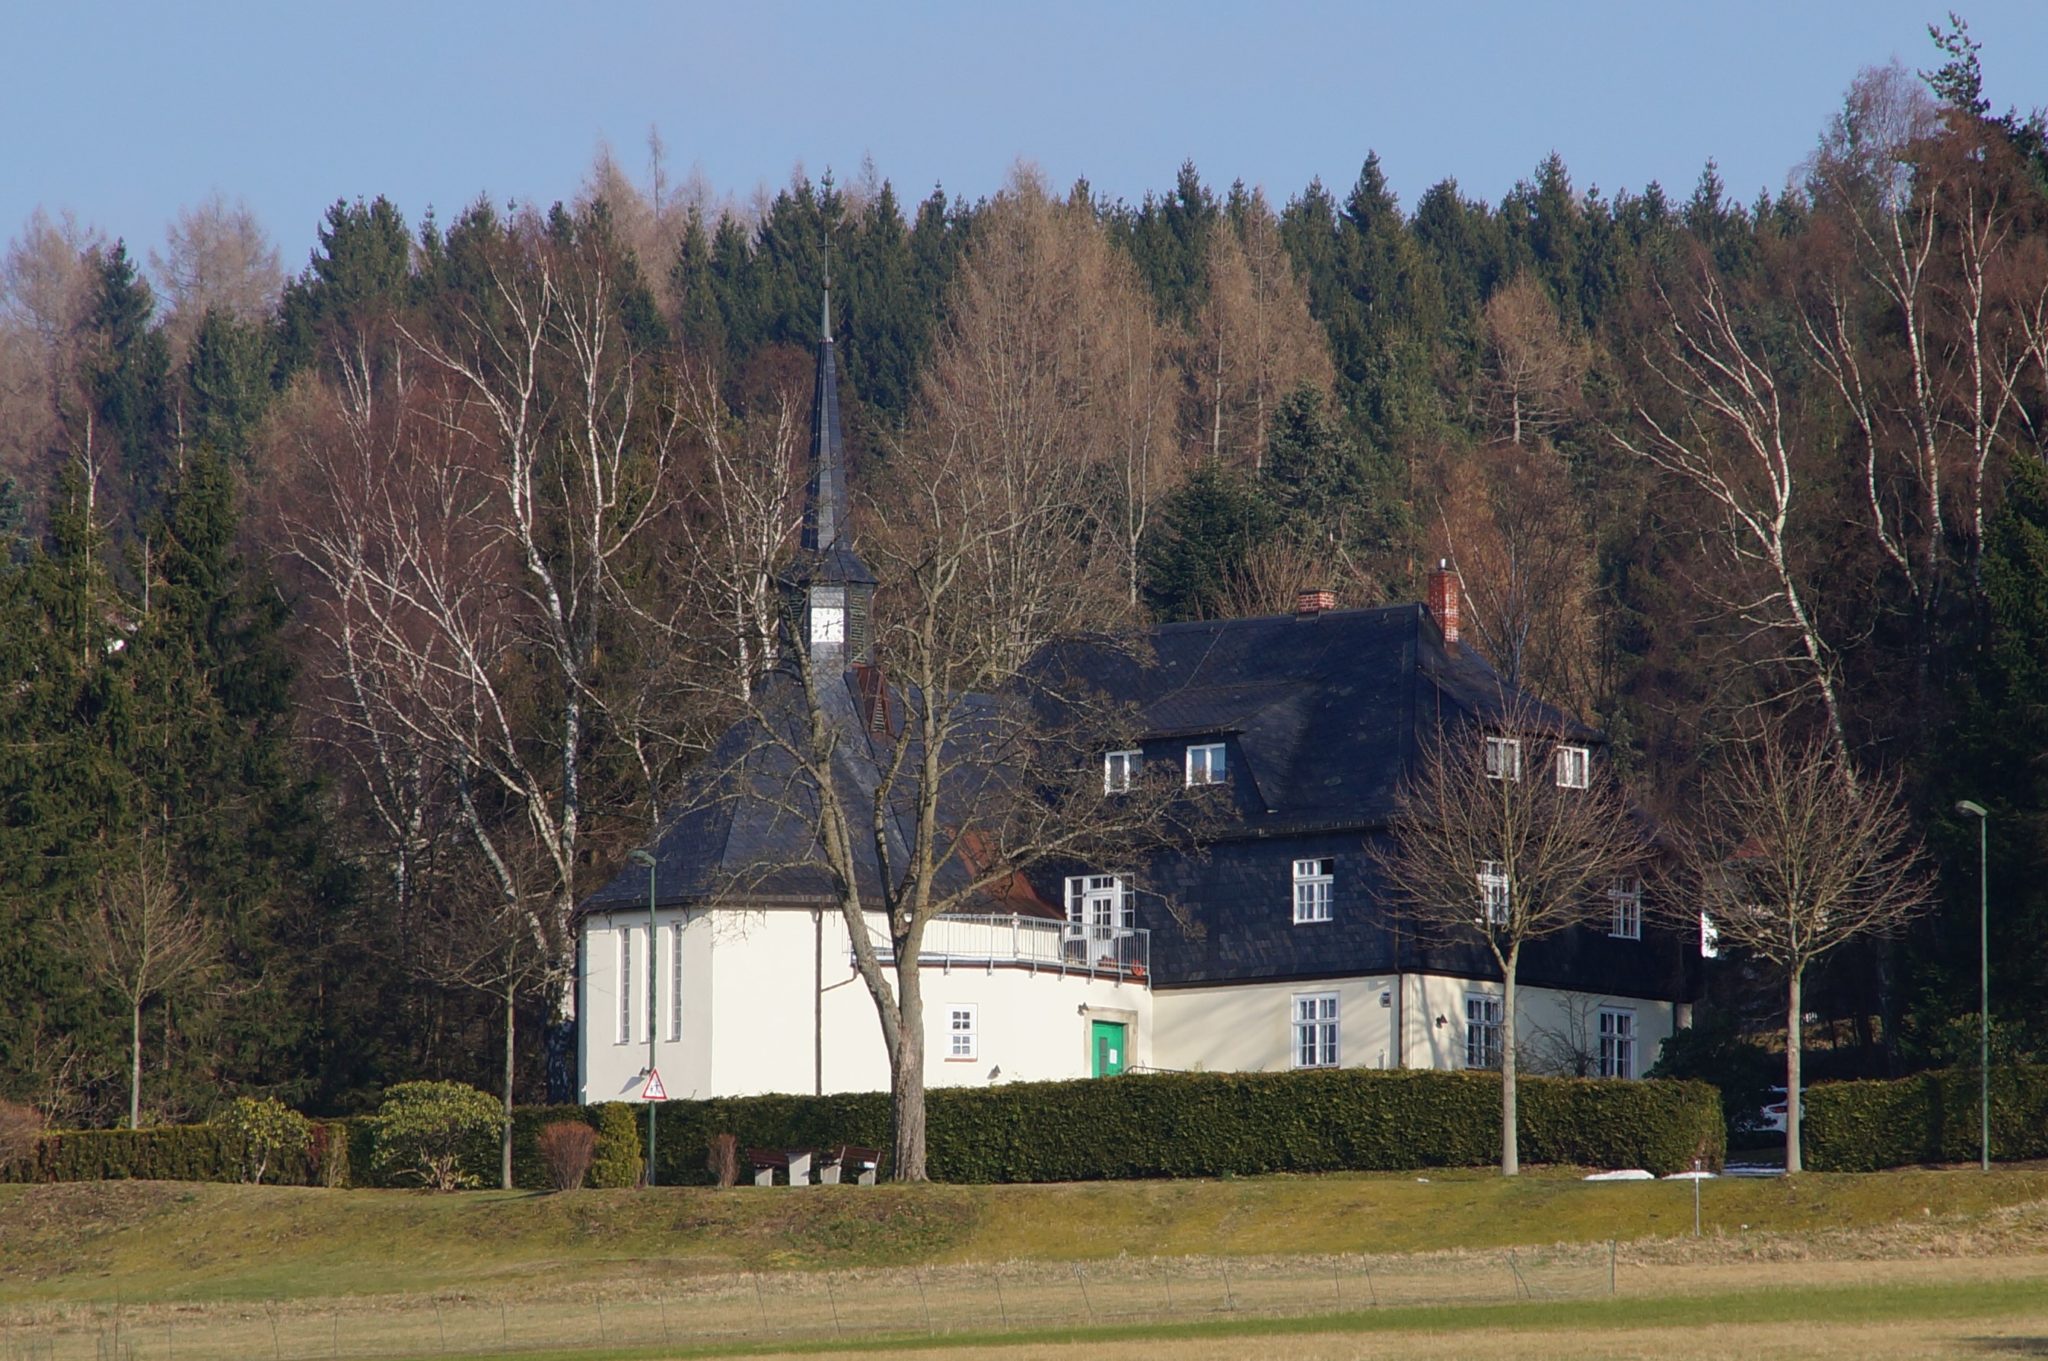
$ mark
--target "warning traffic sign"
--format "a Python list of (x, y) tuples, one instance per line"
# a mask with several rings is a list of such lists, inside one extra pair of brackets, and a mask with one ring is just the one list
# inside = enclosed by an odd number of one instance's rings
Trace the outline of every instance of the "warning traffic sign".
[(657, 1070), (650, 1070), (648, 1080), (642, 1093), (642, 1099), (646, 1101), (665, 1101), (667, 1098), (664, 1086)]

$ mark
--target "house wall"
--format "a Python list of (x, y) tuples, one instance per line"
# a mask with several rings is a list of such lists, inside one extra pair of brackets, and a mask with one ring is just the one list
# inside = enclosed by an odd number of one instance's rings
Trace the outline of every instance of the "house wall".
[[(678, 1099), (815, 1091), (819, 1040), (822, 1035), (823, 1091), (884, 1091), (888, 1085), (887, 1055), (874, 1002), (852, 966), (844, 919), (831, 910), (818, 917), (805, 908), (699, 910), (689, 915), (684, 935), (684, 1030), (681, 1042), (668, 1040), (669, 978), (666, 947), (677, 911), (657, 914), (664, 948), (658, 1006), (663, 1024), (655, 1054), (668, 1095)], [(1153, 997), (1142, 983), (1041, 969), (929, 964), (922, 971), (928, 1087), (980, 1085), (1001, 1081), (1079, 1078), (1092, 1074), (1091, 1023), (1098, 1019), (1127, 1025), (1127, 1067), (1152, 1063)], [(584, 1100), (639, 1100), (648, 1053), (645, 1025), (646, 914), (593, 914), (584, 920), (582, 1066)], [(617, 937), (632, 932), (636, 992), (632, 1041), (618, 1044)], [(972, 1059), (951, 1058), (950, 1009), (957, 1004), (976, 1008), (976, 1052)], [(818, 989), (819, 930), (823, 928), (822, 992)]]
[[(1407, 974), (1160, 990), (1154, 997), (1153, 1053), (1160, 1068), (1199, 1071), (1282, 1071), (1294, 1066), (1294, 997), (1310, 993), (1336, 993), (1339, 999), (1339, 1063), (1347, 1067), (1408, 1067), (1453, 1070), (1465, 1067), (1467, 1033), (1465, 999), (1468, 993), (1502, 996), (1502, 984), (1440, 975)], [(1522, 1072), (1570, 1071), (1587, 1056), (1598, 1060), (1597, 1014), (1602, 1006), (1625, 1008), (1636, 1013), (1637, 1076), (1653, 1066), (1662, 1043), (1673, 1033), (1677, 1007), (1666, 1001), (1522, 986), (1518, 991), (1518, 1035)]]

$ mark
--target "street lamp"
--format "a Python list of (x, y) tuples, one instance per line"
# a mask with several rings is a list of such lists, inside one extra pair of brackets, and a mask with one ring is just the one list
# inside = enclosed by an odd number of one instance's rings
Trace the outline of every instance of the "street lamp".
[(1988, 811), (1981, 805), (1971, 800), (1961, 800), (1955, 806), (1956, 813), (1977, 818), (1980, 834), (1980, 1167), (1988, 1173), (1990, 1167), (1990, 1138), (1988, 1076), (1989, 1066), (1988, 1011)]
[[(648, 1073), (650, 1082), (656, 1072), (656, 1048), (658, 1032), (658, 1011), (656, 1002), (658, 939), (656, 912), (656, 859), (647, 850), (633, 850), (628, 859), (647, 867), (649, 876), (649, 930), (647, 954), (648, 968), (648, 1036), (649, 1052)], [(645, 1183), (652, 1188), (656, 1183), (656, 1102), (648, 1100), (648, 1156)]]

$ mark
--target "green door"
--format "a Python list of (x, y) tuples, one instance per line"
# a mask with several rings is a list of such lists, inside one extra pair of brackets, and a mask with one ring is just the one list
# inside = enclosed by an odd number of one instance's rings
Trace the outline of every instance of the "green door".
[(1092, 1022), (1091, 1031), (1093, 1054), (1093, 1075), (1097, 1077), (1111, 1076), (1123, 1072), (1127, 1061), (1125, 1024), (1097, 1020)]

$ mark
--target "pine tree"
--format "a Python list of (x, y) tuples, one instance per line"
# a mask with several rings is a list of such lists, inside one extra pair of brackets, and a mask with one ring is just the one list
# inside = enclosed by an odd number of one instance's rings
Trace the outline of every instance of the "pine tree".
[(1280, 532), (1283, 516), (1251, 474), (1209, 458), (1162, 504), (1156, 527), (1142, 546), (1143, 597), (1156, 618), (1163, 623), (1216, 616), (1223, 607), (1254, 552)]

